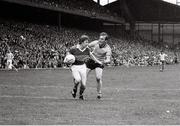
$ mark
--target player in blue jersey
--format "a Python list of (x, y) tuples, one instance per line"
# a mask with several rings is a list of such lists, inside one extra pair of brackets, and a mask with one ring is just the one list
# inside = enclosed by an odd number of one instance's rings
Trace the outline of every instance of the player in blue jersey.
[(96, 40), (88, 44), (88, 47), (92, 48), (92, 53), (90, 53), (91, 59), (86, 62), (87, 68), (87, 74), (88, 74), (90, 70), (95, 70), (97, 85), (97, 97), (99, 100), (102, 96), (102, 90), (101, 92), (102, 84), (102, 76), (103, 72), (104, 64), (110, 63), (111, 59), (111, 48), (108, 44), (108, 38), (109, 38), (107, 33), (103, 32), (101, 34), (100, 32), (99, 40)]
[[(69, 53), (75, 56), (75, 61), (71, 66), (71, 70), (73, 78), (74, 84), (74, 85), (73, 89), (71, 93), (74, 98), (76, 97), (76, 94), (78, 89), (78, 85), (81, 84), (80, 86), (79, 95), (79, 99), (84, 100), (83, 94), (85, 90), (86, 86), (87, 76), (86, 77), (87, 73), (86, 73), (87, 71), (86, 66), (85, 62), (84, 62), (87, 57), (89, 57), (90, 49), (86, 46), (88, 46), (89, 38), (88, 36), (84, 35), (82, 35), (79, 40), (79, 43), (75, 46), (71, 47), (68, 53)], [(67, 62), (65, 61), (64, 61), (65, 63)]]

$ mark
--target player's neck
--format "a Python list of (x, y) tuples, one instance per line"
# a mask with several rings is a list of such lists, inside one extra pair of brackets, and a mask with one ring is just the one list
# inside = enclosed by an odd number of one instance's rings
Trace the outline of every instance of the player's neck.
[(99, 45), (99, 48), (103, 48), (108, 44), (102, 44), (104, 45)]
[(79, 49), (81, 50), (85, 50), (86, 48), (87, 47), (80, 46)]

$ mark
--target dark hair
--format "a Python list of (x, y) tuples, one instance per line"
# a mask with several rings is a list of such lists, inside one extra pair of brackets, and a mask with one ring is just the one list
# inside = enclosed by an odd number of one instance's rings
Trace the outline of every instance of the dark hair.
[(89, 40), (89, 37), (86, 35), (82, 35), (79, 40), (79, 44), (82, 44), (85, 40)]
[(100, 36), (105, 36), (105, 40), (108, 40), (109, 38), (108, 34), (106, 32), (102, 32), (101, 31)]

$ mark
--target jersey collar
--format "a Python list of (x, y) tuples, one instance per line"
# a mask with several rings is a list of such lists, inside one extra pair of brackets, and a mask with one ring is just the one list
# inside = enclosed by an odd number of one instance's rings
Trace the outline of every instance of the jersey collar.
[(99, 48), (104, 48), (108, 46), (107, 45), (106, 43), (103, 47), (99, 47), (101, 46), (98, 44)]
[(76, 48), (78, 48), (81, 52), (85, 51), (87, 47), (82, 50), (83, 49), (81, 49), (79, 44), (77, 44)]

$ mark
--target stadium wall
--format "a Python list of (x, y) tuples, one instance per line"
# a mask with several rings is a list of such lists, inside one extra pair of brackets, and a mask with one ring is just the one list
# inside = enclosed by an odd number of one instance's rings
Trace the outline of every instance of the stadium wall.
[(176, 23), (160, 24), (160, 32), (158, 28), (158, 23), (136, 23), (136, 33), (138, 33), (142, 38), (153, 41), (158, 41), (158, 38), (160, 34), (160, 38), (161, 42), (173, 44), (179, 44), (180, 42), (180, 24)]

